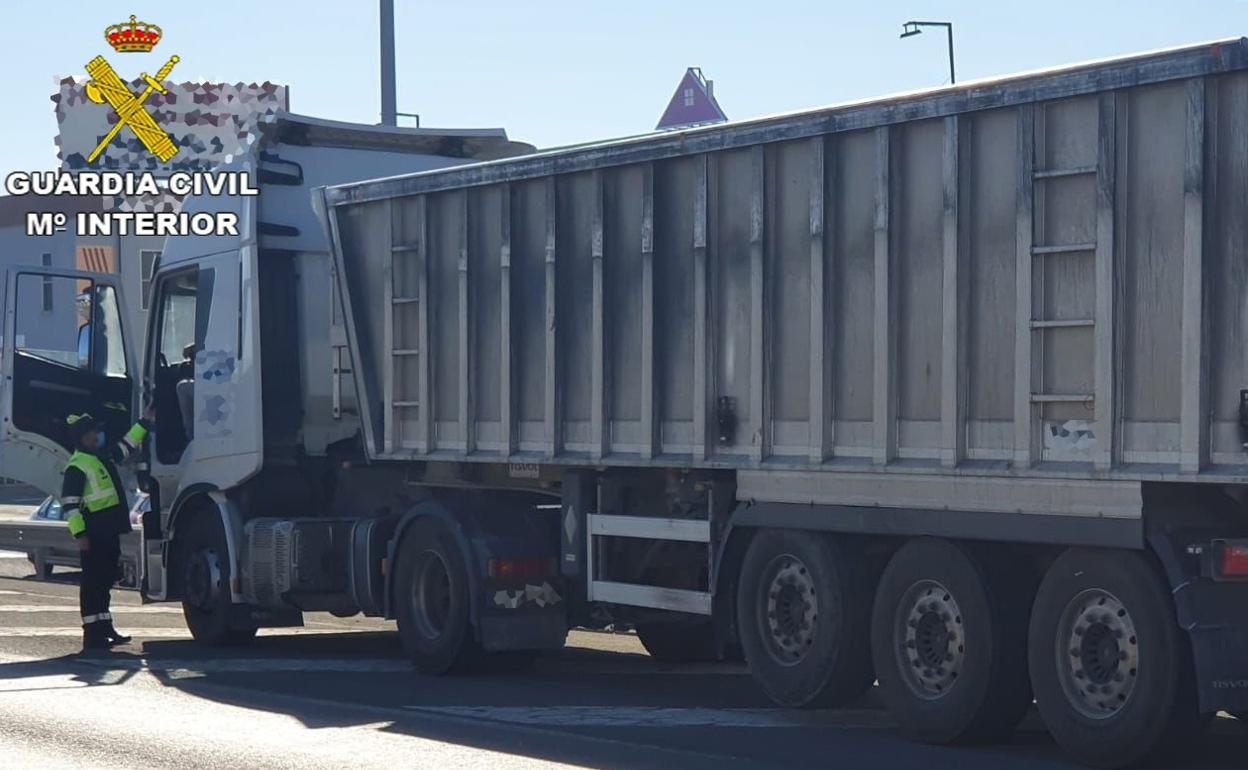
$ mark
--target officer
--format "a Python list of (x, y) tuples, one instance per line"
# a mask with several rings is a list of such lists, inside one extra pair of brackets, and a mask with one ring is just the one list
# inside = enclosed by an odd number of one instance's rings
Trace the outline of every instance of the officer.
[(67, 416), (66, 420), (74, 452), (65, 471), (60, 499), (70, 533), (74, 536), (81, 557), (80, 606), (82, 617), (84, 650), (103, 649), (130, 641), (130, 637), (122, 635), (114, 628), (110, 611), (110, 590), (119, 573), (120, 536), (130, 531), (129, 504), (115, 464), (125, 460), (139, 448), (152, 427), (154, 412), (150, 406), (143, 417), (112, 447), (107, 447), (103, 424), (86, 413)]

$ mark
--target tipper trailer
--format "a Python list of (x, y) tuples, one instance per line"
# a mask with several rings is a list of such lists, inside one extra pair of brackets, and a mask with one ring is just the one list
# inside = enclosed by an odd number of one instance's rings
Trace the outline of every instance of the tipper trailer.
[(843, 106), (320, 188), (313, 195), (328, 246), (283, 247), (283, 222), (269, 219), (253, 241), (222, 249), (187, 241), (161, 261), (151, 306), (195, 305), (194, 429), (180, 434), (161, 310), (149, 326), (145, 368), (160, 412), (149, 482), (159, 510), (145, 521), (147, 595), (181, 601), (196, 638), (229, 643), (314, 610), (396, 617), (404, 648), (421, 671), (439, 673), (561, 645), (569, 626), (632, 625), (655, 657), (691, 661), (741, 652), (765, 693), (787, 707), (848, 703), (876, 682), (903, 731), (930, 742), (987, 740), (1010, 732), (1032, 702), (1061, 746), (1091, 765), (1128, 765), (1176, 744), (1216, 710), (1248, 710), (1248, 258), (1248, 40), (1233, 40)]

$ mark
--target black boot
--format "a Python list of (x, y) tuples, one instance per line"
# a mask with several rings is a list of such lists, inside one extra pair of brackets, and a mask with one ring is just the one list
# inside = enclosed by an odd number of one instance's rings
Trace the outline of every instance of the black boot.
[(107, 631), (103, 624), (99, 622), (83, 625), (83, 652), (103, 650), (108, 650), (110, 646)]
[(109, 646), (122, 645), (132, 642), (132, 636), (124, 635), (117, 631), (110, 620), (104, 623), (105, 629), (105, 636)]

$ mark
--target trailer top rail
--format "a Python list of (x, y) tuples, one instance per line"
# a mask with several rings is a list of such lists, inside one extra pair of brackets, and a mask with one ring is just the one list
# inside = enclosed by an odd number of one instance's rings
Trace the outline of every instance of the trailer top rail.
[(333, 186), (326, 190), (326, 204), (333, 206), (582, 171), (827, 134), (1016, 105), (1248, 69), (1248, 38), (1242, 37), (1025, 72), (762, 117), (734, 121), (676, 132), (657, 133), (565, 148), (555, 148), (518, 157)]

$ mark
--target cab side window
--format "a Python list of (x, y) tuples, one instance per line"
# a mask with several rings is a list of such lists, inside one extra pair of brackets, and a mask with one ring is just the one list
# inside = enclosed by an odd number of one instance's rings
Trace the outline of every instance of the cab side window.
[(86, 412), (105, 422), (109, 435), (119, 435), (128, 427), (131, 398), (120, 313), (115, 289), (84, 278), (23, 272), (17, 278), (13, 337), (14, 425), (19, 429), (44, 436), (70, 449), (65, 421), (69, 414)]
[(207, 331), (215, 271), (192, 268), (171, 273), (159, 279), (155, 296), (157, 308), (155, 360), (151, 362), (157, 418), (155, 446), (158, 460), (163, 464), (176, 464), (194, 436), (196, 357), (202, 350)]

